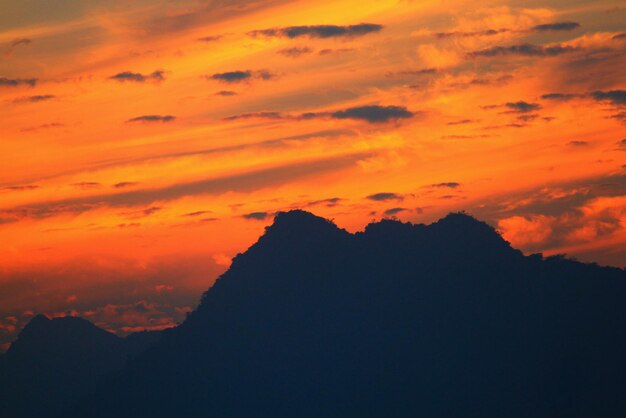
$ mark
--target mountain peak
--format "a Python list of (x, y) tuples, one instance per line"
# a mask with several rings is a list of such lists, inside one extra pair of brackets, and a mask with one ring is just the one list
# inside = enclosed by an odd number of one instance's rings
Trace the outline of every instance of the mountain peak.
[(266, 230), (265, 234), (259, 241), (275, 241), (279, 240), (285, 243), (292, 243), (295, 241), (309, 242), (312, 240), (322, 240), (330, 238), (340, 234), (349, 234), (344, 230), (339, 228), (331, 221), (303, 210), (293, 210), (277, 213), (272, 224)]
[(62, 351), (76, 345), (83, 345), (85, 341), (94, 342), (98, 341), (104, 344), (113, 344), (120, 338), (111, 333), (99, 328), (88, 320), (78, 317), (67, 316), (51, 319), (42, 314), (34, 316), (19, 334), (17, 340), (12, 344), (7, 352), (10, 355), (18, 355), (33, 351)]

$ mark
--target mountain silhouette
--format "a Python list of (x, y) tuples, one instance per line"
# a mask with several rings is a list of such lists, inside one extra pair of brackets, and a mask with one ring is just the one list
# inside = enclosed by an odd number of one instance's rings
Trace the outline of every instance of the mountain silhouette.
[(159, 338), (159, 332), (143, 332), (132, 334), (125, 338), (121, 338), (96, 326), (87, 320), (76, 317), (66, 317), (51, 319), (43, 315), (37, 315), (27, 324), (2, 358), (0, 365), (0, 417), (52, 417), (82, 396), (91, 392), (100, 377), (110, 372), (121, 369), (129, 356), (138, 355)]
[(96, 384), (96, 389), (60, 414), (63, 418), (188, 417), (360, 417), (555, 417), (626, 416), (626, 273), (621, 269), (581, 263), (559, 257), (526, 256), (509, 245), (492, 227), (465, 214), (451, 214), (431, 225), (416, 225), (387, 219), (370, 225), (355, 235), (305, 211), (280, 212), (263, 236), (243, 254), (236, 255), (230, 267), (203, 296), (200, 305), (180, 326), (163, 332), (159, 341)]

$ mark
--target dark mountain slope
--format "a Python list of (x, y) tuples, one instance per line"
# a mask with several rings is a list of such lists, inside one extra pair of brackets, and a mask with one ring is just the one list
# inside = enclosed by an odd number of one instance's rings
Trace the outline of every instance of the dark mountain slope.
[(124, 339), (99, 328), (87, 320), (75, 317), (67, 317), (51, 319), (39, 314), (31, 320), (20, 333), (17, 339), (3, 356), (3, 361), (0, 366), (0, 416), (10, 418), (46, 417), (58, 414), (61, 409), (66, 407), (94, 389), (98, 379), (109, 372), (121, 369), (129, 355), (138, 355), (158, 339), (159, 333), (138, 333)]
[(235, 258), (231, 267), (204, 296), (199, 308), (180, 327), (166, 332), (160, 341), (101, 386), (95, 395), (84, 399), (67, 417), (317, 417), (555, 417), (626, 416), (626, 272), (556, 258), (526, 257), (509, 246), (491, 227), (463, 214), (453, 214), (429, 226), (387, 221), (369, 225), (364, 232), (351, 235), (323, 219), (299, 210), (280, 214), (255, 245)]

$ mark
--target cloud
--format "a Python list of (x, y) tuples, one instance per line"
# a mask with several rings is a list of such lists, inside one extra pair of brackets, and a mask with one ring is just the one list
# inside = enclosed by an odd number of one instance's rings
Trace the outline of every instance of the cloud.
[(310, 206), (308, 207), (314, 206), (323, 205), (327, 207), (334, 207), (336, 206), (344, 199), (336, 197), (332, 197), (334, 198), (330, 198), (312, 201), (307, 203), (306, 206)]
[(230, 121), (240, 120), (245, 119), (256, 119), (254, 118), (263, 119), (284, 119), (289, 117), (279, 112), (267, 111), (262, 111), (260, 112), (252, 112), (234, 115), (223, 118), (223, 120)]
[(570, 31), (579, 28), (581, 25), (577, 22), (569, 21), (564, 22), (557, 22), (537, 25), (532, 28), (532, 30), (541, 32), (552, 31)]
[(121, 182), (113, 184), (113, 187), (118, 189), (135, 186), (140, 184), (137, 182)]
[(51, 100), (56, 98), (58, 96), (48, 94), (46, 95), (37, 95), (29, 96), (18, 98), (14, 100), (14, 103), (36, 103)]
[(73, 183), (72, 186), (83, 189), (88, 189), (97, 188), (101, 187), (101, 184), (97, 182), (76, 182), (78, 183)]
[(143, 83), (148, 81), (161, 82), (165, 80), (165, 72), (162, 70), (157, 70), (149, 74), (134, 73), (129, 71), (121, 72), (108, 78), (119, 82), (130, 82)]
[(138, 219), (148, 217), (162, 210), (164, 208), (157, 206), (153, 206), (147, 208), (126, 212), (121, 213), (120, 215), (126, 217), (130, 219)]
[(405, 211), (408, 209), (400, 207), (399, 207), (396, 207), (392, 208), (385, 210), (384, 214), (387, 216), (392, 216)]
[(412, 118), (415, 114), (402, 106), (384, 106), (372, 105), (370, 106), (362, 106), (349, 108), (331, 113), (331, 117), (337, 119), (351, 119), (364, 120), (370, 123), (384, 123), (393, 120)]
[(322, 55), (327, 55), (331, 54), (340, 53), (350, 52), (356, 50), (353, 48), (340, 48), (334, 49), (326, 48), (319, 51), (318, 54), (324, 56)]
[(452, 126), (457, 125), (468, 124), (473, 123), (478, 121), (471, 119), (463, 119), (456, 121), (449, 122), (446, 124)]
[(461, 184), (457, 182), (444, 182), (440, 183), (433, 184), (429, 187), (438, 188), (457, 188), (461, 186)]
[(512, 55), (529, 56), (537, 56), (546, 57), (555, 56), (576, 51), (580, 48), (566, 45), (541, 46), (530, 44), (517, 44), (519, 45), (505, 46), (497, 46), (477, 51), (472, 52), (468, 55), (471, 57), (491, 57)]
[(311, 48), (307, 47), (290, 47), (292, 48), (288, 48), (280, 50), (277, 52), (280, 54), (288, 57), (295, 58), (302, 56), (303, 55), (310, 54), (314, 51)]
[(619, 112), (610, 116), (611, 119), (615, 119), (624, 124), (626, 124), (626, 111), (621, 111), (623, 112)]
[(26, 85), (32, 87), (33, 87), (37, 84), (38, 80), (38, 79), (34, 78), (28, 79), (13, 79), (2, 77), (0, 77), (0, 87), (16, 87)]
[(213, 213), (213, 212), (205, 210), (201, 210), (203, 211), (198, 211), (186, 213), (180, 216), (187, 217), (197, 217), (202, 215), (209, 214)]
[(396, 193), (388, 192), (380, 192), (370, 195), (369, 194), (366, 198), (370, 200), (377, 201), (399, 200), (403, 200), (405, 198), (401, 195)]
[(433, 34), (433, 36), (439, 39), (443, 39), (461, 37), (471, 37), (492, 36), (511, 31), (512, 30), (505, 28), (500, 29), (488, 29), (479, 31), (467, 32), (461, 32), (457, 31), (451, 32), (438, 32)]
[(298, 26), (293, 26), (278, 28), (272, 28), (248, 32), (249, 36), (258, 37), (256, 36), (297, 38), (301, 37), (320, 38), (345, 37), (356, 37), (381, 31), (383, 27), (382, 25), (370, 23), (359, 23), (361, 24), (343, 26), (337, 25), (320, 25)]
[(348, 167), (352, 166), (361, 160), (372, 156), (372, 152), (360, 152), (346, 155), (335, 156), (256, 170), (244, 173), (211, 178), (176, 184), (161, 188), (132, 190), (51, 201), (47, 201), (6, 209), (0, 209), (0, 216), (12, 222), (22, 219), (40, 219), (50, 217), (62, 213), (69, 213), (78, 214), (104, 207), (128, 207), (150, 205), (154, 203), (172, 200), (187, 196), (204, 195), (215, 195), (230, 192), (238, 192), (243, 193), (284, 184), (321, 173), (339, 170)]
[(30, 184), (26, 185), (18, 185), (6, 186), (2, 188), (2, 190), (19, 191), (24, 191), (38, 189), (39, 187), (38, 185)]
[(548, 93), (550, 94), (545, 94), (540, 97), (545, 100), (564, 101), (568, 101), (576, 98), (581, 96), (575, 94), (555, 93)]
[(232, 71), (220, 73), (216, 73), (206, 77), (207, 79), (214, 80), (226, 83), (237, 83), (254, 79), (268, 80), (272, 79), (276, 77), (276, 75), (266, 70), (250, 71), (252, 70), (235, 70), (237, 71)]
[(174, 121), (177, 117), (170, 115), (144, 115), (138, 117), (132, 118), (126, 121), (128, 123), (133, 123), (137, 122), (144, 123), (166, 123)]
[(624, 33), (620, 33), (613, 36), (612, 37), (613, 40), (617, 40), (626, 39), (626, 32)]
[(260, 221), (265, 220), (271, 215), (267, 212), (253, 212), (246, 214), (242, 215), (243, 218), (249, 220), (258, 220)]
[(236, 96), (238, 93), (234, 91), (226, 90), (223, 90), (216, 92), (215, 95), (226, 97)]
[(197, 41), (206, 43), (215, 42), (222, 39), (225, 36), (223, 35), (211, 35), (213, 36), (208, 36), (202, 37), (197, 39)]
[(567, 145), (573, 147), (585, 147), (589, 145), (589, 142), (585, 141), (577, 140), (571, 140), (573, 141), (569, 141)]
[(503, 104), (506, 108), (510, 109), (510, 112), (517, 113), (526, 113), (534, 111), (541, 109), (540, 105), (536, 103), (530, 103), (523, 101), (519, 101), (515, 102), (510, 102)]
[(384, 123), (395, 120), (411, 118), (416, 115), (402, 106), (385, 106), (372, 105), (368, 106), (359, 106), (331, 112), (309, 112), (296, 115), (284, 114), (280, 112), (271, 111), (251, 112), (229, 116), (224, 118), (224, 120), (231, 121), (245, 119), (295, 120), (309, 120), (319, 118), (346, 119), (363, 120), (370, 123)]
[(626, 90), (613, 90), (609, 91), (596, 91), (591, 93), (591, 97), (598, 101), (607, 101), (613, 104), (621, 106), (626, 104)]
[(9, 43), (7, 48), (6, 49), (4, 54), (8, 57), (12, 55), (16, 47), (20, 46), (21, 45), (28, 45), (32, 43), (32, 40), (28, 38), (17, 38), (19, 39), (15, 39)]
[(26, 128), (23, 128), (19, 131), (24, 132), (32, 132), (37, 131), (43, 129), (57, 128), (65, 126), (64, 124), (58, 123), (46, 123), (48, 124), (43, 124)]

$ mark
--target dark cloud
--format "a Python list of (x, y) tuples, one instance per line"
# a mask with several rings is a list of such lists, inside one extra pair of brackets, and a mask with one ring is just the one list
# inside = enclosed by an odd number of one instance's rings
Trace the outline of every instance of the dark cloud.
[(573, 147), (585, 147), (589, 145), (589, 142), (585, 141), (577, 140), (571, 140), (573, 141), (569, 141), (567, 145)]
[(115, 184), (114, 183), (113, 187), (118, 189), (135, 186), (140, 184), (137, 182), (120, 182)]
[(137, 122), (144, 123), (152, 123), (159, 122), (166, 123), (174, 121), (177, 117), (170, 115), (144, 115), (138, 117), (132, 118), (126, 121), (128, 123), (133, 123)]
[(338, 53), (350, 52), (356, 50), (353, 48), (343, 48), (333, 49), (325, 48), (327, 49), (323, 49), (318, 52), (319, 55), (327, 55), (331, 54)]
[(121, 82), (134, 82), (141, 83), (149, 81), (160, 82), (165, 80), (165, 72), (162, 70), (157, 70), (149, 74), (136, 73), (128, 71), (122, 72), (109, 77), (109, 79)]
[(6, 186), (1, 189), (3, 190), (18, 191), (22, 191), (38, 189), (40, 187), (37, 185), (30, 184), (26, 185), (18, 185)]
[(623, 139), (618, 143), (619, 147), (624, 148), (622, 149), (626, 149), (626, 138), (624, 139)]
[(44, 124), (26, 128), (23, 128), (19, 131), (24, 132), (30, 132), (37, 131), (43, 129), (57, 128), (65, 126), (64, 124), (58, 123), (47, 123), (49, 124)]
[(296, 115), (291, 115), (273, 111), (252, 112), (229, 116), (223, 119), (230, 121), (244, 119), (260, 119), (281, 120), (285, 119), (292, 120), (307, 120), (319, 118), (346, 119), (364, 120), (370, 123), (384, 123), (394, 120), (410, 118), (416, 114), (401, 106), (385, 106), (371, 105), (369, 106), (362, 106), (349, 108), (332, 112), (309, 112)]
[(576, 51), (578, 48), (570, 46), (563, 46), (559, 45), (551, 46), (541, 46), (530, 44), (518, 44), (520, 45), (504, 46), (497, 46), (477, 51), (471, 52), (469, 57), (491, 57), (511, 55), (530, 56), (539, 56), (546, 57), (555, 56)]
[(222, 39), (223, 37), (223, 35), (215, 35), (211, 36), (207, 36), (203, 37), (197, 39), (197, 41), (206, 43), (215, 42)]
[(310, 54), (314, 51), (311, 48), (307, 47), (290, 47), (292, 48), (288, 48), (280, 50), (277, 52), (280, 54), (288, 57), (295, 58), (302, 56), (303, 55)]
[(224, 120), (231, 121), (245, 119), (253, 119), (257, 118), (260, 119), (284, 119), (290, 117), (278, 112), (264, 111), (262, 112), (252, 112), (229, 116), (224, 118)]
[(220, 73), (216, 73), (212, 75), (206, 77), (207, 79), (214, 80), (227, 83), (237, 83), (254, 79), (268, 80), (272, 79), (276, 77), (276, 75), (267, 70), (260, 70), (256, 71), (246, 70), (235, 70), (237, 71), (232, 71)]
[(384, 123), (393, 120), (404, 119), (413, 117), (415, 114), (402, 106), (384, 106), (373, 105), (369, 106), (362, 106), (349, 108), (331, 113), (331, 117), (337, 119), (351, 119), (364, 120), (370, 123)]
[(226, 97), (236, 96), (238, 93), (234, 91), (226, 90), (223, 90), (216, 92), (215, 95)]
[(303, 37), (318, 38), (347, 37), (356, 37), (381, 31), (383, 27), (382, 25), (369, 23), (362, 23), (360, 24), (343, 26), (335, 25), (321, 25), (299, 26), (292, 26), (280, 28), (272, 28), (252, 31), (247, 34), (250, 36), (280, 37), (295, 38)]
[(448, 122), (447, 125), (452, 125), (450, 126), (466, 124), (477, 122), (476, 120), (470, 119), (464, 119), (456, 121)]
[(249, 220), (257, 220), (261, 221), (266, 219), (271, 216), (268, 212), (253, 212), (246, 214), (242, 215), (243, 218)]
[(34, 78), (28, 79), (9, 79), (11, 78), (0, 77), (0, 87), (17, 87), (25, 85), (32, 87), (33, 87), (37, 84), (38, 80), (38, 79)]
[(46, 95), (36, 95), (18, 98), (13, 101), (16, 103), (36, 103), (51, 100), (56, 98), (58, 96), (48, 94)]
[(444, 182), (440, 183), (432, 184), (431, 187), (438, 188), (457, 188), (461, 186), (461, 184), (457, 182)]
[(152, 206), (147, 208), (131, 211), (121, 213), (120, 215), (126, 217), (130, 219), (138, 219), (148, 217), (162, 210), (164, 208), (157, 206)]
[(575, 94), (557, 93), (548, 93), (550, 94), (545, 94), (541, 96), (542, 99), (547, 100), (562, 101), (566, 101), (574, 99), (580, 96)]
[(187, 217), (196, 217), (212, 213), (211, 211), (201, 210), (203, 211), (198, 211), (186, 213), (180, 216)]
[(532, 28), (532, 30), (537, 31), (543, 32), (548, 31), (570, 31), (579, 28), (581, 25), (577, 22), (569, 21), (564, 22), (557, 22), (537, 25)]
[(538, 114), (522, 114), (517, 117), (517, 120), (525, 122), (530, 122), (540, 117), (540, 115)]
[(369, 194), (366, 198), (370, 200), (377, 201), (399, 200), (403, 200), (405, 198), (401, 195), (396, 193), (388, 192), (380, 192), (370, 195)]
[(612, 90), (610, 91), (596, 91), (591, 93), (591, 97), (598, 101), (607, 101), (613, 104), (618, 105), (626, 105), (626, 90)]
[(385, 210), (384, 214), (387, 216), (392, 216), (405, 211), (408, 209), (400, 207), (399, 207), (396, 207), (392, 208)]
[(493, 36), (501, 33), (510, 32), (510, 29), (503, 28), (501, 29), (488, 29), (480, 31), (466, 32), (457, 32), (459, 31), (451, 32), (442, 32), (434, 33), (434, 37), (441, 39), (460, 37), (470, 37), (489, 36)]
[(619, 112), (610, 116), (610, 118), (617, 120), (622, 123), (625, 124), (626, 124), (626, 111), (621, 111), (623, 112)]
[(530, 103), (523, 101), (519, 101), (515, 102), (510, 102), (503, 104), (506, 108), (510, 109), (510, 112), (517, 113), (526, 113), (534, 111), (541, 109), (540, 105), (536, 103)]
[(615, 35), (611, 38), (615, 40), (626, 39), (626, 33), (620, 33)]
[(306, 206), (310, 207), (313, 206), (323, 205), (329, 207), (334, 207), (338, 205), (340, 201), (344, 200), (344, 199), (336, 197), (332, 197), (334, 198), (330, 198), (312, 201), (307, 203)]

